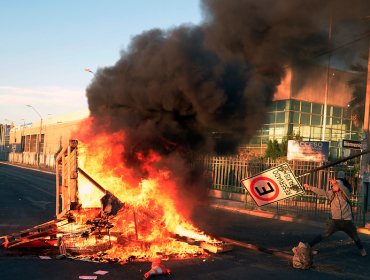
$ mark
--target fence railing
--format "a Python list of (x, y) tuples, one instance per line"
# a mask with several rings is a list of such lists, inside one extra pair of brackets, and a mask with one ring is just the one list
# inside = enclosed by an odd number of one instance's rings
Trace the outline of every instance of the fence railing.
[[(211, 166), (214, 173), (213, 180), (213, 189), (222, 191), (245, 194), (245, 207), (249, 209), (253, 209), (257, 207), (250, 195), (245, 190), (240, 181), (241, 180), (257, 174), (286, 162), (281, 160), (254, 160), (237, 157), (215, 157), (208, 156), (198, 158), (193, 162), (200, 167), (207, 168)], [(328, 190), (329, 186), (328, 178), (335, 178), (338, 171), (343, 170), (347, 174), (347, 179), (352, 185), (351, 201), (354, 217), (354, 223), (363, 225), (365, 222), (365, 215), (367, 199), (360, 187), (360, 172), (358, 166), (349, 166), (340, 164), (313, 173), (299, 178), (301, 185), (307, 184)], [(319, 196), (310, 191), (306, 191), (304, 195), (294, 197), (267, 205), (261, 208), (281, 214), (283, 213), (290, 214), (294, 214), (298, 217), (307, 218), (318, 220), (330, 220), (330, 202), (327, 198)], [(288, 161), (288, 162), (294, 173), (298, 177), (308, 171), (323, 165), (325, 163)]]
[[(25, 152), (23, 153), (10, 153), (5, 157), (4, 155), (4, 158), (10, 162), (15, 163), (20, 163), (32, 165), (37, 165), (38, 157), (38, 153), (29, 153)], [(40, 165), (47, 166), (45, 167), (55, 168), (55, 154), (40, 154)]]

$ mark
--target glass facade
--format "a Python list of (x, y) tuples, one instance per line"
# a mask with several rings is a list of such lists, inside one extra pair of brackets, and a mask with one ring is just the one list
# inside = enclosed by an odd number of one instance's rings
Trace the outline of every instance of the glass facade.
[[(262, 127), (249, 142), (246, 147), (241, 147), (242, 149), (246, 148), (246, 150), (258, 154), (263, 155), (269, 140), (277, 140), (280, 144), (286, 135), (299, 134), (303, 141), (322, 141), (324, 105), (322, 104), (296, 100), (290, 100), (281, 100), (272, 102), (271, 107), (269, 111), (265, 122)], [(327, 106), (327, 115), (326, 122), (325, 141), (329, 141), (330, 153), (329, 157), (333, 160), (339, 158), (341, 154), (341, 139), (354, 140), (362, 140), (362, 127), (356, 127), (353, 121), (344, 108), (333, 106)]]

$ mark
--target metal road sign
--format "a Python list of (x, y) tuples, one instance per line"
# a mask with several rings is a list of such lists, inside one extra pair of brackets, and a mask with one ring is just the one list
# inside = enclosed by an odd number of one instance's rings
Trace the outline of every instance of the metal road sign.
[(305, 191), (292, 171), (288, 163), (285, 163), (270, 169), (246, 179), (241, 180), (241, 182), (245, 188), (259, 207), (291, 197), (303, 194), (305, 193)]
[(16, 149), (16, 144), (14, 142), (12, 145), (12, 150), (15, 151)]

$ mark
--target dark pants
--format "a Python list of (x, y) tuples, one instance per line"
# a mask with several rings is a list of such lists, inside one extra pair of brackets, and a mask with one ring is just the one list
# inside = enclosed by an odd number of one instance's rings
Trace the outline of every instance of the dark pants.
[(338, 231), (342, 231), (348, 234), (356, 244), (359, 249), (363, 249), (363, 245), (357, 233), (356, 227), (355, 226), (352, 221), (353, 220), (344, 220), (332, 219), (324, 233), (315, 237), (311, 242), (307, 243), (312, 247), (319, 242), (324, 239), (328, 237), (334, 233)]

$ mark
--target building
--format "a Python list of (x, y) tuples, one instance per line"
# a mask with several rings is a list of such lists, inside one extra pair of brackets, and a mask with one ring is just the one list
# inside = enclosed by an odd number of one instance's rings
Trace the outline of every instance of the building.
[[(307, 67), (295, 67), (287, 72), (285, 79), (279, 87), (271, 106), (266, 119), (260, 130), (257, 131), (253, 138), (243, 144), (240, 148), (258, 155), (263, 155), (269, 140), (277, 140), (280, 144), (285, 136), (289, 135), (298, 134), (302, 137), (304, 141), (321, 141), (323, 134), (323, 126), (325, 95), (326, 87), (327, 68), (322, 66), (314, 65)], [(325, 141), (329, 141), (330, 153), (330, 158), (335, 159), (340, 157), (342, 153), (347, 154), (350, 152), (341, 148), (341, 143), (342, 139), (353, 140), (362, 140), (362, 126), (357, 126), (348, 112), (348, 104), (351, 99), (351, 89), (345, 84), (355, 74), (337, 69), (330, 69), (325, 137)]]
[[(13, 160), (13, 156), (16, 162), (21, 162), (30, 164), (34, 164), (37, 160), (38, 155), (40, 154), (40, 163), (52, 166), (54, 165), (54, 157), (63, 147), (67, 146), (73, 132), (77, 130), (81, 121), (89, 116), (89, 109), (83, 110), (56, 117), (46, 119), (34, 122), (16, 126), (10, 129), (10, 126), (6, 126), (7, 129), (4, 134), (4, 140), (2, 146), (2, 159), (6, 159), (8, 153), (11, 153), (9, 159)], [(40, 138), (40, 147), (38, 147), (38, 141)]]

